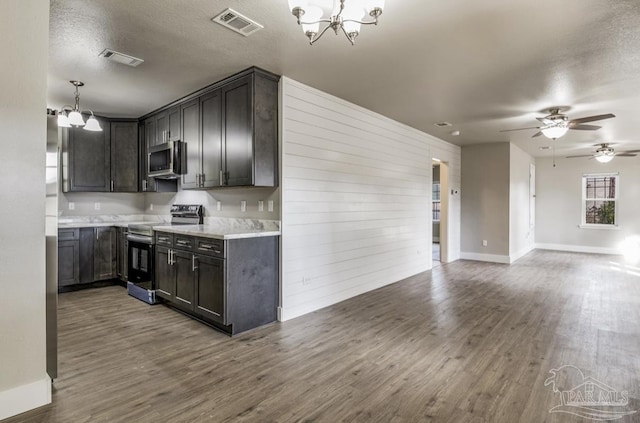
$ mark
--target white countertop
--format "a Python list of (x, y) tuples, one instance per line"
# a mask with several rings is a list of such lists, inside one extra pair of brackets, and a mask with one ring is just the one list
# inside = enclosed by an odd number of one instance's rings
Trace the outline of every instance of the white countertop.
[(252, 238), (259, 237), (278, 236), (282, 233), (278, 230), (242, 227), (238, 226), (230, 226), (211, 224), (206, 224), (202, 225), (154, 226), (154, 231), (187, 235), (224, 240), (231, 239)]
[(114, 221), (110, 222), (72, 222), (58, 223), (58, 229), (75, 228), (100, 227), (110, 227), (114, 226), (127, 228), (129, 224), (138, 224), (143, 223), (148, 224), (157, 222), (141, 221)]

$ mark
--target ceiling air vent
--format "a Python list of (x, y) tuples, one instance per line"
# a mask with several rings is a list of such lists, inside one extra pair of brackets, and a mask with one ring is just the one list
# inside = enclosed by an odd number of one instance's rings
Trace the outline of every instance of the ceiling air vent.
[(434, 126), (442, 128), (443, 127), (451, 127), (452, 125), (451, 123), (442, 121), (444, 122), (440, 122), (434, 123)]
[(262, 25), (252, 20), (229, 8), (225, 10), (220, 14), (211, 19), (213, 21), (230, 29), (244, 36), (250, 35), (259, 30), (264, 28)]
[(99, 55), (100, 56), (113, 61), (133, 67), (137, 67), (139, 65), (144, 62), (144, 60), (128, 55), (108, 49), (104, 49)]

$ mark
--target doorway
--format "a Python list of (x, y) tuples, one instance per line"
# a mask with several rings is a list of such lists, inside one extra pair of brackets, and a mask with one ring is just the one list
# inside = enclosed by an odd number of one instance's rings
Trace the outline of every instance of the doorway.
[(432, 158), (432, 194), (431, 198), (432, 232), (432, 266), (435, 267), (447, 262), (448, 252), (448, 219), (449, 201), (448, 194), (449, 190), (448, 185), (448, 164), (437, 158)]

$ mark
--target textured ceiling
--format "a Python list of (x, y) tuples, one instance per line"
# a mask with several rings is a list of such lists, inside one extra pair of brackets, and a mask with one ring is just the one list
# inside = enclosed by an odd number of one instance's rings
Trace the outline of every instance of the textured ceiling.
[[(364, 26), (355, 46), (329, 32), (313, 46), (309, 45), (283, 0), (51, 0), (48, 105), (56, 107), (73, 102), (73, 87), (66, 81), (79, 78), (87, 85), (81, 89), (81, 106), (107, 116), (138, 117), (206, 85), (252, 65), (284, 75), (340, 97), (458, 145), (511, 141), (535, 156), (551, 154), (539, 148), (552, 143), (544, 137), (530, 139), (535, 130), (501, 133), (500, 129), (536, 126), (535, 118), (550, 106), (569, 106), (569, 118), (612, 112), (619, 117), (598, 123), (604, 128), (595, 132), (571, 131), (555, 143), (558, 156), (587, 152), (595, 142), (614, 141), (619, 149), (640, 147), (640, 1), (636, 0), (548, 0), (526, 1), (502, 0), (388, 0), (378, 27)], [(228, 6), (261, 23), (266, 28), (246, 38), (209, 21)], [(145, 59), (141, 66), (132, 68), (97, 57), (105, 47)], [(436, 121), (451, 121), (453, 128), (434, 128)], [(452, 130), (462, 131), (459, 137), (450, 136)]]

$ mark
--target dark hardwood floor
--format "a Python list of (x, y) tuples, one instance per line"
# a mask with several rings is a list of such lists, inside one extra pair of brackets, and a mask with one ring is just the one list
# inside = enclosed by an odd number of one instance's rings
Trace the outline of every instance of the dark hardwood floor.
[[(149, 306), (127, 295), (122, 287), (108, 287), (59, 295), (59, 374), (51, 405), (8, 419), (5, 423), (32, 422), (418, 422), (590, 422), (567, 413), (548, 413), (558, 403), (560, 394), (543, 385), (553, 370), (567, 364), (619, 391), (628, 391), (628, 405), (611, 410), (640, 410), (640, 268), (622, 265), (620, 257), (539, 251), (534, 251), (511, 266), (464, 261), (446, 264), (419, 275), (288, 322), (275, 324), (232, 339), (163, 306)], [(560, 391), (576, 386), (575, 371), (571, 379), (557, 380)], [(617, 422), (640, 422), (640, 412), (622, 418)]]

